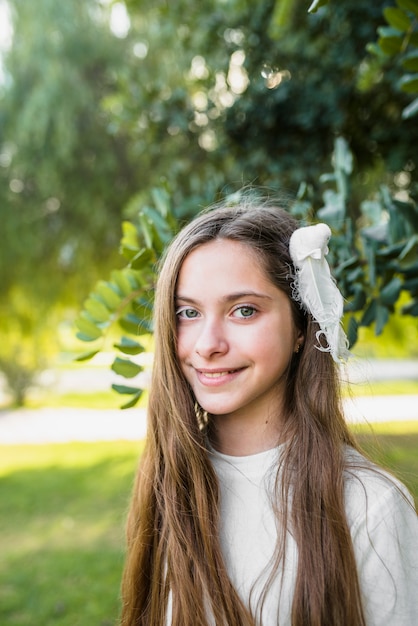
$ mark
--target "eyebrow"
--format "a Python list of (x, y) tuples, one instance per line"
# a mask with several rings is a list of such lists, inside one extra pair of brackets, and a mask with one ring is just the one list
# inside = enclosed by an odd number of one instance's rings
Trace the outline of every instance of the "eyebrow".
[[(271, 296), (266, 294), (253, 291), (242, 291), (240, 292), (236, 292), (226, 295), (221, 298), (221, 301), (226, 303), (231, 302), (242, 299), (251, 298), (256, 298), (260, 299), (271, 300)], [(198, 304), (199, 301), (186, 295), (179, 294), (175, 296), (175, 301), (182, 301), (193, 304)]]

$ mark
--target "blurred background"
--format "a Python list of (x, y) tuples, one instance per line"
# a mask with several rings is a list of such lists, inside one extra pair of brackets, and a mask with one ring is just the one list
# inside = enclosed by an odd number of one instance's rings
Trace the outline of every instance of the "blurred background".
[(243, 185), (252, 184), (282, 198), (302, 221), (326, 220), (334, 230), (332, 263), (347, 300), (346, 324), (355, 357), (341, 375), (353, 390), (346, 389), (347, 414), (374, 455), (401, 475), (417, 496), (418, 406), (418, 103), (418, 0), (328, 3), (299, 0), (175, 0), (65, 0), (0, 0), (0, 553), (0, 623), (9, 626), (114, 624), (118, 613), (118, 589), (123, 557), (123, 522), (133, 473), (146, 429), (146, 388), (152, 360), (152, 329), (143, 311), (150, 305), (155, 263), (172, 234), (203, 207), (224, 197), (232, 201)]

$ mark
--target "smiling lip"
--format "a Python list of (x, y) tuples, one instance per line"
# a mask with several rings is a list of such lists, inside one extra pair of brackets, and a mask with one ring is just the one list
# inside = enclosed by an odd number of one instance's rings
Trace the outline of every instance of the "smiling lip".
[(215, 386), (227, 383), (235, 379), (244, 368), (230, 369), (223, 368), (221, 369), (195, 369), (198, 379), (201, 383), (207, 386)]

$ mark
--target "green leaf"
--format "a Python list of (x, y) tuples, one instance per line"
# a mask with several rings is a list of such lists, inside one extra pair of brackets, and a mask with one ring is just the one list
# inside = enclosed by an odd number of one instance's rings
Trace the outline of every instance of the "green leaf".
[(411, 21), (408, 15), (404, 13), (401, 9), (394, 7), (388, 7), (383, 10), (384, 16), (389, 25), (398, 30), (404, 32), (408, 30), (411, 25)]
[(155, 255), (152, 249), (147, 248), (143, 248), (131, 259), (130, 266), (135, 270), (140, 270), (150, 263), (155, 261)]
[(115, 311), (119, 306), (121, 302), (121, 298), (116, 291), (110, 284), (104, 281), (100, 281), (95, 287), (95, 291), (97, 294), (103, 301), (110, 311)]
[(373, 224), (377, 224), (381, 222), (381, 218), (383, 210), (381, 203), (375, 200), (365, 200), (360, 204), (362, 214), (368, 219), (366, 220)]
[(351, 316), (349, 320), (347, 332), (347, 336), (349, 343), (349, 347), (352, 348), (357, 341), (358, 339), (358, 330), (359, 326), (358, 322), (354, 316)]
[(362, 326), (370, 326), (375, 320), (377, 312), (377, 308), (378, 304), (376, 300), (374, 299), (373, 299), (368, 306), (365, 311), (361, 319), (360, 324)]
[(398, 54), (401, 50), (403, 45), (403, 38), (398, 36), (380, 36), (378, 40), (378, 44), (383, 52), (387, 55), (391, 55), (390, 56)]
[(117, 287), (121, 295), (125, 297), (131, 295), (134, 289), (133, 281), (128, 269), (122, 270), (114, 270), (111, 274), (111, 278), (114, 283)]
[(406, 280), (403, 285), (403, 289), (412, 292), (410, 293), (415, 292), (418, 296), (418, 277), (414, 278), (411, 278)]
[(408, 37), (408, 44), (409, 46), (418, 47), (418, 32), (412, 32)]
[(340, 228), (345, 216), (345, 210), (344, 199), (342, 195), (330, 189), (324, 191), (323, 198), (325, 202), (325, 206), (321, 207), (317, 212), (317, 217), (327, 223), (333, 230), (337, 230)]
[(269, 30), (273, 38), (277, 39), (280, 35), (281, 30), (287, 25), (291, 24), (291, 20), (293, 12), (294, 4), (294, 0), (280, 0), (280, 2), (274, 2), (274, 11), (270, 23), (270, 28)]
[[(362, 310), (366, 302), (367, 296), (363, 286), (361, 283), (354, 283), (353, 288), (354, 297), (345, 305), (345, 311), (358, 311)], [(349, 278), (350, 282), (351, 284), (351, 280)]]
[(353, 157), (352, 153), (349, 148), (348, 143), (343, 137), (337, 137), (335, 141), (334, 148), (334, 153), (335, 165), (336, 169), (340, 169), (344, 171), (348, 175), (352, 173), (353, 169)]
[(416, 299), (406, 305), (402, 308), (402, 313), (417, 317), (418, 317), (418, 299)]
[(376, 42), (371, 42), (366, 45), (366, 49), (368, 53), (381, 58), (386, 58), (386, 55), (381, 48)]
[(143, 371), (143, 367), (135, 363), (130, 360), (117, 357), (112, 364), (111, 369), (117, 374), (122, 376), (126, 378), (132, 378), (142, 371)]
[(125, 354), (134, 355), (144, 352), (145, 348), (139, 343), (134, 340), (127, 337), (123, 336), (119, 344), (114, 344), (115, 349), (116, 348)]
[(403, 58), (402, 63), (403, 68), (408, 71), (414, 72), (418, 72), (418, 51), (414, 51)]
[(133, 335), (142, 335), (148, 333), (152, 331), (152, 326), (151, 322), (145, 319), (141, 319), (131, 312), (119, 320), (119, 324), (122, 329), (129, 333)]
[(124, 316), (124, 317), (119, 320), (119, 324), (123, 330), (133, 335), (139, 335), (141, 327), (141, 320), (131, 313)]
[(75, 323), (77, 327), (81, 332), (81, 336), (79, 335), (77, 336), (84, 341), (93, 341), (101, 337), (102, 337), (102, 330), (96, 325), (87, 312), (82, 311), (76, 320)]
[(93, 337), (83, 332), (77, 332), (76, 335), (76, 337), (80, 340), (84, 342), (93, 342), (97, 340), (98, 339), (97, 337)]
[(137, 230), (135, 226), (132, 222), (126, 220), (122, 222), (122, 234), (123, 232), (122, 241), (123, 244), (134, 248), (138, 248), (139, 244), (138, 239), (138, 234)]
[(170, 199), (169, 195), (165, 189), (159, 188), (153, 188), (151, 192), (152, 198), (156, 207), (160, 214), (166, 219), (170, 211)]
[(348, 272), (347, 273), (347, 281), (351, 284), (353, 283), (362, 277), (364, 273), (362, 267), (359, 266), (354, 269)]
[(173, 234), (166, 220), (154, 209), (150, 207), (145, 207), (143, 210), (144, 215), (146, 215), (149, 225), (150, 223), (154, 227), (160, 241), (166, 243), (172, 239)]
[(406, 74), (400, 79), (399, 83), (402, 90), (408, 93), (418, 93), (418, 74)]
[(408, 264), (412, 261), (417, 261), (418, 245), (418, 236), (416, 233), (407, 243), (399, 256), (399, 260), (403, 261), (407, 260)]
[(142, 298), (140, 298), (134, 302), (132, 306), (133, 306), (134, 314), (142, 320), (146, 320), (150, 322), (152, 318), (153, 312), (153, 306), (151, 302)]
[[(165, 248), (167, 243), (171, 240), (172, 236), (171, 231), (167, 230), (166, 225), (156, 211), (145, 207), (142, 217), (141, 215), (141, 227), (146, 229), (147, 236), (151, 242), (151, 247), (159, 257)], [(157, 228), (158, 224), (161, 228)]]
[(378, 305), (376, 311), (375, 321), (376, 321), (375, 331), (375, 335), (380, 335), (383, 331), (384, 327), (388, 321), (390, 313), (388, 308), (386, 306)]
[(82, 354), (74, 359), (75, 361), (80, 362), (89, 360), (94, 357), (94, 356), (100, 352), (100, 350), (94, 350)]
[(381, 303), (387, 306), (393, 306), (398, 299), (402, 288), (402, 282), (399, 277), (395, 277), (381, 290), (379, 299)]
[(336, 178), (334, 173), (324, 173), (326, 174), (322, 174), (319, 178), (319, 182), (322, 184), (330, 182), (334, 183)]
[(120, 251), (122, 255), (130, 261), (138, 252), (139, 247), (139, 243), (137, 229), (132, 223), (128, 221), (124, 221), (122, 224), (122, 228), (123, 234), (121, 241)]
[(418, 98), (417, 98), (411, 102), (402, 112), (402, 118), (404, 119), (408, 119), (412, 117), (418, 113)]
[(142, 211), (139, 215), (139, 219), (141, 231), (145, 242), (145, 247), (153, 249), (153, 240), (151, 228), (149, 221)]
[(397, 5), (402, 9), (406, 11), (410, 11), (412, 13), (416, 16), (418, 16), (418, 1), (416, 0), (396, 0)]
[(314, 0), (310, 6), (308, 10), (309, 13), (315, 13), (319, 8), (328, 4), (328, 0)]
[(135, 394), (131, 400), (121, 406), (121, 409), (127, 409), (132, 407), (136, 405), (140, 398), (142, 394), (142, 391), (141, 391), (136, 394)]
[(381, 248), (378, 252), (378, 257), (386, 259), (394, 259), (398, 257), (404, 248), (404, 243), (403, 242), (399, 243), (393, 244)]
[(124, 395), (138, 394), (142, 395), (143, 391), (142, 389), (135, 387), (126, 386), (124, 385), (112, 384), (112, 389), (118, 393)]
[(84, 306), (85, 310), (89, 313), (95, 322), (104, 323), (109, 321), (110, 316), (110, 312), (108, 308), (99, 300), (93, 296), (91, 296), (85, 301)]

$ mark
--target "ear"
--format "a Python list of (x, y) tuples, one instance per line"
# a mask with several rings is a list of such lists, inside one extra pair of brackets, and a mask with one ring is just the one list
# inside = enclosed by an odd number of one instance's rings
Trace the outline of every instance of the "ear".
[(304, 343), (305, 338), (303, 333), (299, 330), (296, 335), (294, 349), (294, 353), (298, 353), (302, 347)]

